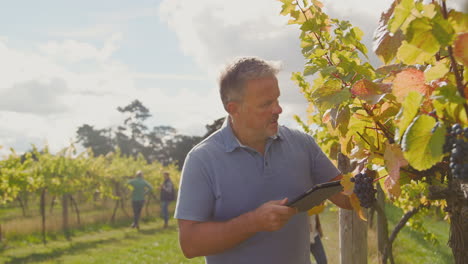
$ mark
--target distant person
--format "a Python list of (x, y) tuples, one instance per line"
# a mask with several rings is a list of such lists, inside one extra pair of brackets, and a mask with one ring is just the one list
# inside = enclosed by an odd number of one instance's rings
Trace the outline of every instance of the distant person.
[(168, 209), (169, 203), (175, 199), (175, 192), (173, 183), (170, 178), (168, 172), (163, 172), (164, 180), (160, 188), (160, 196), (161, 204), (162, 216), (164, 220), (164, 228), (168, 228), (169, 214)]
[(128, 181), (129, 185), (133, 186), (132, 197), (132, 205), (134, 217), (134, 220), (131, 226), (133, 228), (137, 228), (139, 231), (139, 221), (141, 213), (145, 200), (145, 194), (151, 191), (153, 188), (147, 181), (143, 179), (143, 171), (137, 171), (135, 178)]
[[(282, 264), (288, 263), (299, 264), (310, 264), (308, 216), (306, 212), (298, 213), (297, 209), (287, 206), (288, 200), (301, 194), (316, 184), (342, 179), (341, 173), (322, 151), (311, 136), (303, 132), (279, 125), (278, 118), (282, 111), (279, 101), (280, 90), (276, 76), (278, 69), (270, 63), (255, 57), (244, 57), (227, 66), (221, 76), (219, 84), (221, 100), (228, 115), (222, 127), (192, 149), (187, 156), (183, 168), (175, 215), (179, 225), (179, 241), (183, 254), (189, 258), (204, 256), (207, 264), (255, 263)], [(352, 209), (349, 198), (340, 192), (329, 199), (342, 208)]]
[(312, 255), (313, 255), (315, 259), (317, 264), (327, 264), (327, 260), (326, 253), (321, 240), (323, 236), (323, 230), (322, 230), (318, 214), (323, 211), (324, 207), (323, 203), (322, 205), (317, 206), (308, 211), (309, 218), (310, 238), (310, 251)]

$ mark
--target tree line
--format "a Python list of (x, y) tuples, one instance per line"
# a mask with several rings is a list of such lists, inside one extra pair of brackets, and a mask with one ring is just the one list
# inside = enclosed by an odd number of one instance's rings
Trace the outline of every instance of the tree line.
[(150, 128), (145, 124), (152, 115), (147, 107), (140, 101), (136, 99), (127, 105), (116, 109), (125, 116), (124, 122), (116, 127), (100, 128), (96, 128), (88, 124), (84, 124), (78, 127), (76, 134), (77, 140), (83, 147), (91, 149), (94, 156), (106, 155), (119, 149), (122, 155), (135, 157), (141, 153), (145, 159), (149, 162), (157, 161), (164, 165), (174, 163), (181, 169), (187, 154), (191, 148), (220, 128), (224, 120), (224, 117), (214, 120), (213, 123), (205, 125), (206, 129), (206, 133), (202, 136), (194, 136), (181, 134), (173, 127), (165, 125), (154, 126)]

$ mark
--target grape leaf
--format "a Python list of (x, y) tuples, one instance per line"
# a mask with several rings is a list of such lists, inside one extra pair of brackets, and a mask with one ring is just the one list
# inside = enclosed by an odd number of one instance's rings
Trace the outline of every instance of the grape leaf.
[(436, 125), (436, 121), (433, 117), (426, 115), (421, 115), (416, 117), (412, 124), (408, 128), (403, 137), (402, 146), (404, 152), (404, 156), (411, 166), (418, 170), (425, 170), (430, 168), (442, 160), (444, 155), (442, 147), (445, 142), (445, 136), (446, 130), (443, 125)]
[(353, 192), (354, 187), (354, 183), (350, 180), (352, 176), (352, 173), (345, 173), (347, 174), (343, 174), (343, 177), (340, 182), (343, 187), (344, 188), (343, 193), (347, 195), (351, 195)]
[(400, 168), (408, 165), (408, 161), (404, 157), (403, 153), (398, 145), (394, 144), (390, 144), (387, 140), (384, 155), (384, 160), (387, 171), (388, 171), (390, 180), (386, 179), (385, 183), (387, 190), (395, 196), (399, 195), (396, 189), (398, 189), (394, 185), (399, 183), (400, 173)]
[(329, 108), (337, 106), (350, 97), (350, 93), (349, 90), (343, 89), (341, 87), (341, 82), (337, 80), (328, 80), (326, 83), (318, 88), (312, 93), (311, 97), (314, 101), (314, 103), (320, 110), (324, 111)]
[(424, 71), (425, 81), (428, 82), (439, 79), (443, 77), (448, 73), (449, 69), (447, 65), (442, 61), (437, 61), (434, 66), (430, 67), (429, 67)]
[(395, 96), (398, 102), (402, 102), (408, 95), (412, 91), (416, 91), (424, 95), (429, 96), (432, 92), (432, 88), (425, 84), (424, 72), (414, 68), (408, 68), (398, 73), (395, 78), (393, 82), (392, 92)]
[(394, 11), (394, 9), (397, 3), (398, 2), (394, 1), (391, 7), (386, 12), (382, 13), (378, 26), (374, 33), (373, 42), (373, 47), (374, 51), (379, 58), (386, 64), (390, 63), (395, 57), (404, 37), (401, 30), (397, 30), (397, 31), (393, 33), (388, 30), (388, 23)]
[(384, 182), (384, 186), (387, 191), (392, 199), (399, 197), (401, 194), (401, 188), (399, 182), (395, 182), (391, 177), (387, 177)]
[(408, 43), (407, 41), (403, 41), (402, 45), (400, 46), (398, 50), (397, 55), (398, 60), (408, 65), (413, 64), (424, 62), (428, 62), (432, 59), (434, 54), (429, 53), (413, 45)]
[(467, 67), (468, 67), (468, 32), (464, 32), (466, 33), (459, 34), (456, 38), (454, 42), (454, 50), (453, 50), (455, 58)]
[(388, 24), (388, 25), (390, 32), (395, 33), (398, 29), (402, 28), (404, 30), (409, 22), (415, 17), (411, 15), (411, 13), (415, 6), (415, 2), (412, 0), (401, 0), (400, 2), (395, 8), (393, 15)]
[(358, 81), (353, 85), (351, 89), (351, 93), (361, 99), (364, 100), (368, 103), (373, 105), (379, 102), (385, 95), (380, 90), (380, 89), (379, 85), (373, 82), (366, 79), (363, 79)]
[(464, 13), (454, 10), (450, 10), (449, 14), (448, 15), (448, 21), (454, 29), (455, 33), (464, 32), (468, 31), (468, 14)]
[(400, 140), (404, 133), (415, 117), (419, 111), (419, 107), (423, 99), (422, 95), (416, 92), (410, 92), (403, 102), (402, 107), (397, 117), (397, 133), (395, 133), (395, 137), (396, 142), (400, 142)]
[(363, 221), (367, 221), (367, 219), (363, 210), (361, 206), (358, 198), (355, 193), (353, 193), (349, 196), (350, 202), (353, 208), (357, 213), (361, 220), (362, 219)]

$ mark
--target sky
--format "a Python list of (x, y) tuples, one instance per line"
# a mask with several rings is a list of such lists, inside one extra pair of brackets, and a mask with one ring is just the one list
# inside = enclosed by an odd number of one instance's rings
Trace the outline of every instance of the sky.
[[(0, 157), (8, 154), (12, 148), (19, 153), (29, 150), (32, 144), (41, 147), (47, 144), (52, 152), (60, 150), (76, 140), (76, 129), (85, 123), (97, 129), (115, 127), (123, 122), (123, 115), (116, 109), (138, 99), (150, 110), (152, 116), (147, 122), (148, 127), (167, 125), (177, 128), (178, 134), (201, 135), (205, 132), (205, 125), (226, 114), (219, 99), (217, 81), (222, 66), (237, 56), (258, 56), (264, 59), (281, 63), (282, 69), (278, 77), (282, 94), (279, 100), (284, 110), (279, 123), (294, 127), (293, 114), (304, 116), (308, 104), (290, 78), (292, 72), (302, 71), (304, 61), (299, 48), (299, 31), (296, 26), (287, 25), (288, 18), (280, 15), (281, 3), (275, 0), (138, 0), (91, 0), (69, 1), (57, 0), (29, 1), (22, 0), (4, 1), (0, 10), (0, 130)], [(347, 20), (364, 31), (364, 43), (372, 50), (371, 41), (381, 13), (390, 7), (392, 0), (324, 0), (325, 10), (331, 17)], [(458, 8), (464, 0), (453, 0), (448, 3)], [(374, 55), (369, 58), (375, 67), (380, 63)]]

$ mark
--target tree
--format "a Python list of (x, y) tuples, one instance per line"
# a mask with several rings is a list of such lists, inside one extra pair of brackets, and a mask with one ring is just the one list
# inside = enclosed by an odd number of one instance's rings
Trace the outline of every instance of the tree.
[(94, 127), (87, 124), (84, 124), (77, 129), (77, 142), (82, 144), (86, 148), (91, 148), (94, 156), (104, 155), (114, 150), (114, 147), (112, 143), (112, 138), (110, 135), (110, 129), (105, 129), (97, 130), (93, 128)]

